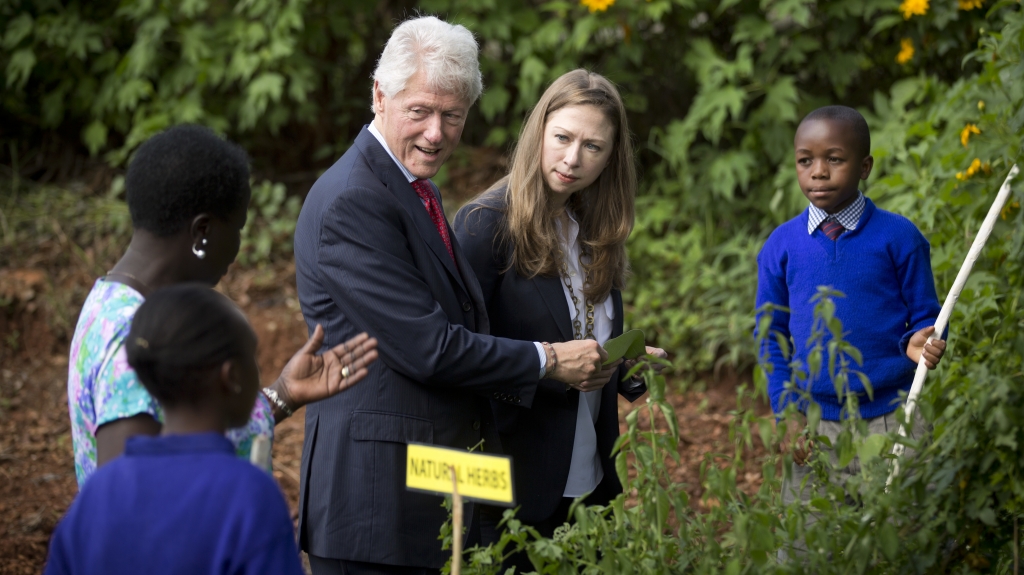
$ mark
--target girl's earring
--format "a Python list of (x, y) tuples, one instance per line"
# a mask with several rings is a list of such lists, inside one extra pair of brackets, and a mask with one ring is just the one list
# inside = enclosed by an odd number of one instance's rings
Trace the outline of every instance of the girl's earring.
[[(193, 254), (200, 260), (204, 259), (206, 255), (205, 249), (199, 249), (196, 245), (192, 245), (192, 250)], [(205, 247), (208, 241), (204, 238), (201, 243)]]

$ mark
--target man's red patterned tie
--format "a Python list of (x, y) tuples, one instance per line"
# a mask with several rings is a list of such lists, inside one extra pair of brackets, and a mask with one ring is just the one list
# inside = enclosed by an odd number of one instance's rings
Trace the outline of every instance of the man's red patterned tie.
[(826, 236), (830, 239), (834, 241), (843, 233), (847, 230), (845, 227), (833, 218), (828, 218), (821, 223), (820, 227)]
[(447, 250), (453, 261), (455, 261), (453, 250), (446, 223), (446, 219), (438, 201), (437, 200), (429, 180), (425, 179), (418, 179), (411, 182), (413, 188), (421, 199), (424, 201), (426, 209), (447, 249)]

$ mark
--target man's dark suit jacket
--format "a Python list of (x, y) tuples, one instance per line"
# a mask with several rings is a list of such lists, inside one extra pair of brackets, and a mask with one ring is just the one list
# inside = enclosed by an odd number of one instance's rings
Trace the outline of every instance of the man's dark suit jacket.
[[(511, 245), (497, 239), (504, 216), (504, 188), (488, 193), (459, 210), (454, 222), (456, 235), (478, 277), (491, 324), (491, 333), (505, 337), (553, 342), (572, 341), (574, 335), (561, 277), (524, 278), (508, 267), (511, 260)], [(513, 457), (514, 481), (517, 500), (521, 507), (517, 517), (530, 524), (548, 519), (561, 501), (567, 482), (575, 434), (580, 391), (567, 389), (563, 383), (546, 379), (541, 381), (530, 410), (498, 401), (491, 401), (498, 427), (503, 452)], [(628, 383), (620, 382), (626, 371), (622, 366), (603, 389), (596, 429), (598, 451), (605, 476), (587, 501), (593, 504), (604, 504), (621, 492), (622, 488), (610, 455), (619, 433), (617, 399), (619, 393), (632, 402), (646, 391), (645, 386), (627, 393)], [(612, 338), (623, 333), (623, 306), (620, 292), (614, 289), (611, 293), (615, 311)]]
[(470, 265), (452, 234), (455, 265), (419, 197), (379, 141), (364, 127), (349, 150), (317, 180), (304, 202), (295, 233), (296, 280), (302, 311), (311, 332), (318, 322), (326, 329), (324, 348), (334, 346), (363, 331), (378, 339), (379, 360), (372, 364), (367, 378), (345, 392), (307, 407), (300, 487), (300, 544), (304, 550), (319, 557), (409, 566), (440, 567), (446, 559), (437, 534), (447, 516), (439, 496), (406, 491), (406, 443), (419, 442), (466, 449), (478, 444), (492, 423), (485, 397), (500, 397), (512, 405), (530, 406), (536, 393), (540, 363), (534, 343), (486, 336), (489, 325), (480, 290)]

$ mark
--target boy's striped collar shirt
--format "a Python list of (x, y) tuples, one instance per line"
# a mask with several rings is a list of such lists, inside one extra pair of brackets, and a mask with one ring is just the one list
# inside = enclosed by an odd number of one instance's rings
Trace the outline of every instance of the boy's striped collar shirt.
[[(832, 215), (841, 225), (849, 231), (856, 229), (866, 205), (865, 198), (862, 192), (858, 192), (857, 198), (847, 207)], [(807, 232), (810, 236), (819, 227), (822, 222), (830, 216), (827, 212), (811, 204), (808, 209), (808, 217)]]

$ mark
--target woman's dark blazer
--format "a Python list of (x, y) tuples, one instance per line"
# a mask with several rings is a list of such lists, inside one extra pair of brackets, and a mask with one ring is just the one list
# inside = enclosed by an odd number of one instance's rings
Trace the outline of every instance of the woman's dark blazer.
[[(456, 216), (453, 229), (480, 283), (490, 322), (492, 335), (522, 340), (554, 342), (571, 341), (574, 334), (560, 276), (527, 279), (507, 268), (512, 249), (495, 238), (504, 218), (504, 190), (491, 191), (462, 208)], [(531, 408), (527, 409), (499, 401), (491, 401), (504, 453), (512, 456), (516, 498), (521, 507), (517, 517), (529, 524), (549, 519), (561, 500), (567, 482), (575, 433), (580, 392), (567, 390), (562, 382), (542, 379)], [(604, 477), (587, 502), (604, 505), (623, 490), (610, 455), (619, 433), (617, 399), (619, 392), (632, 402), (647, 390), (643, 387), (630, 393), (624, 391), (628, 384), (620, 381), (626, 370), (621, 369), (603, 389), (596, 429), (598, 451), (602, 459)], [(615, 313), (612, 338), (623, 333), (623, 308), (620, 291), (611, 292)]]

